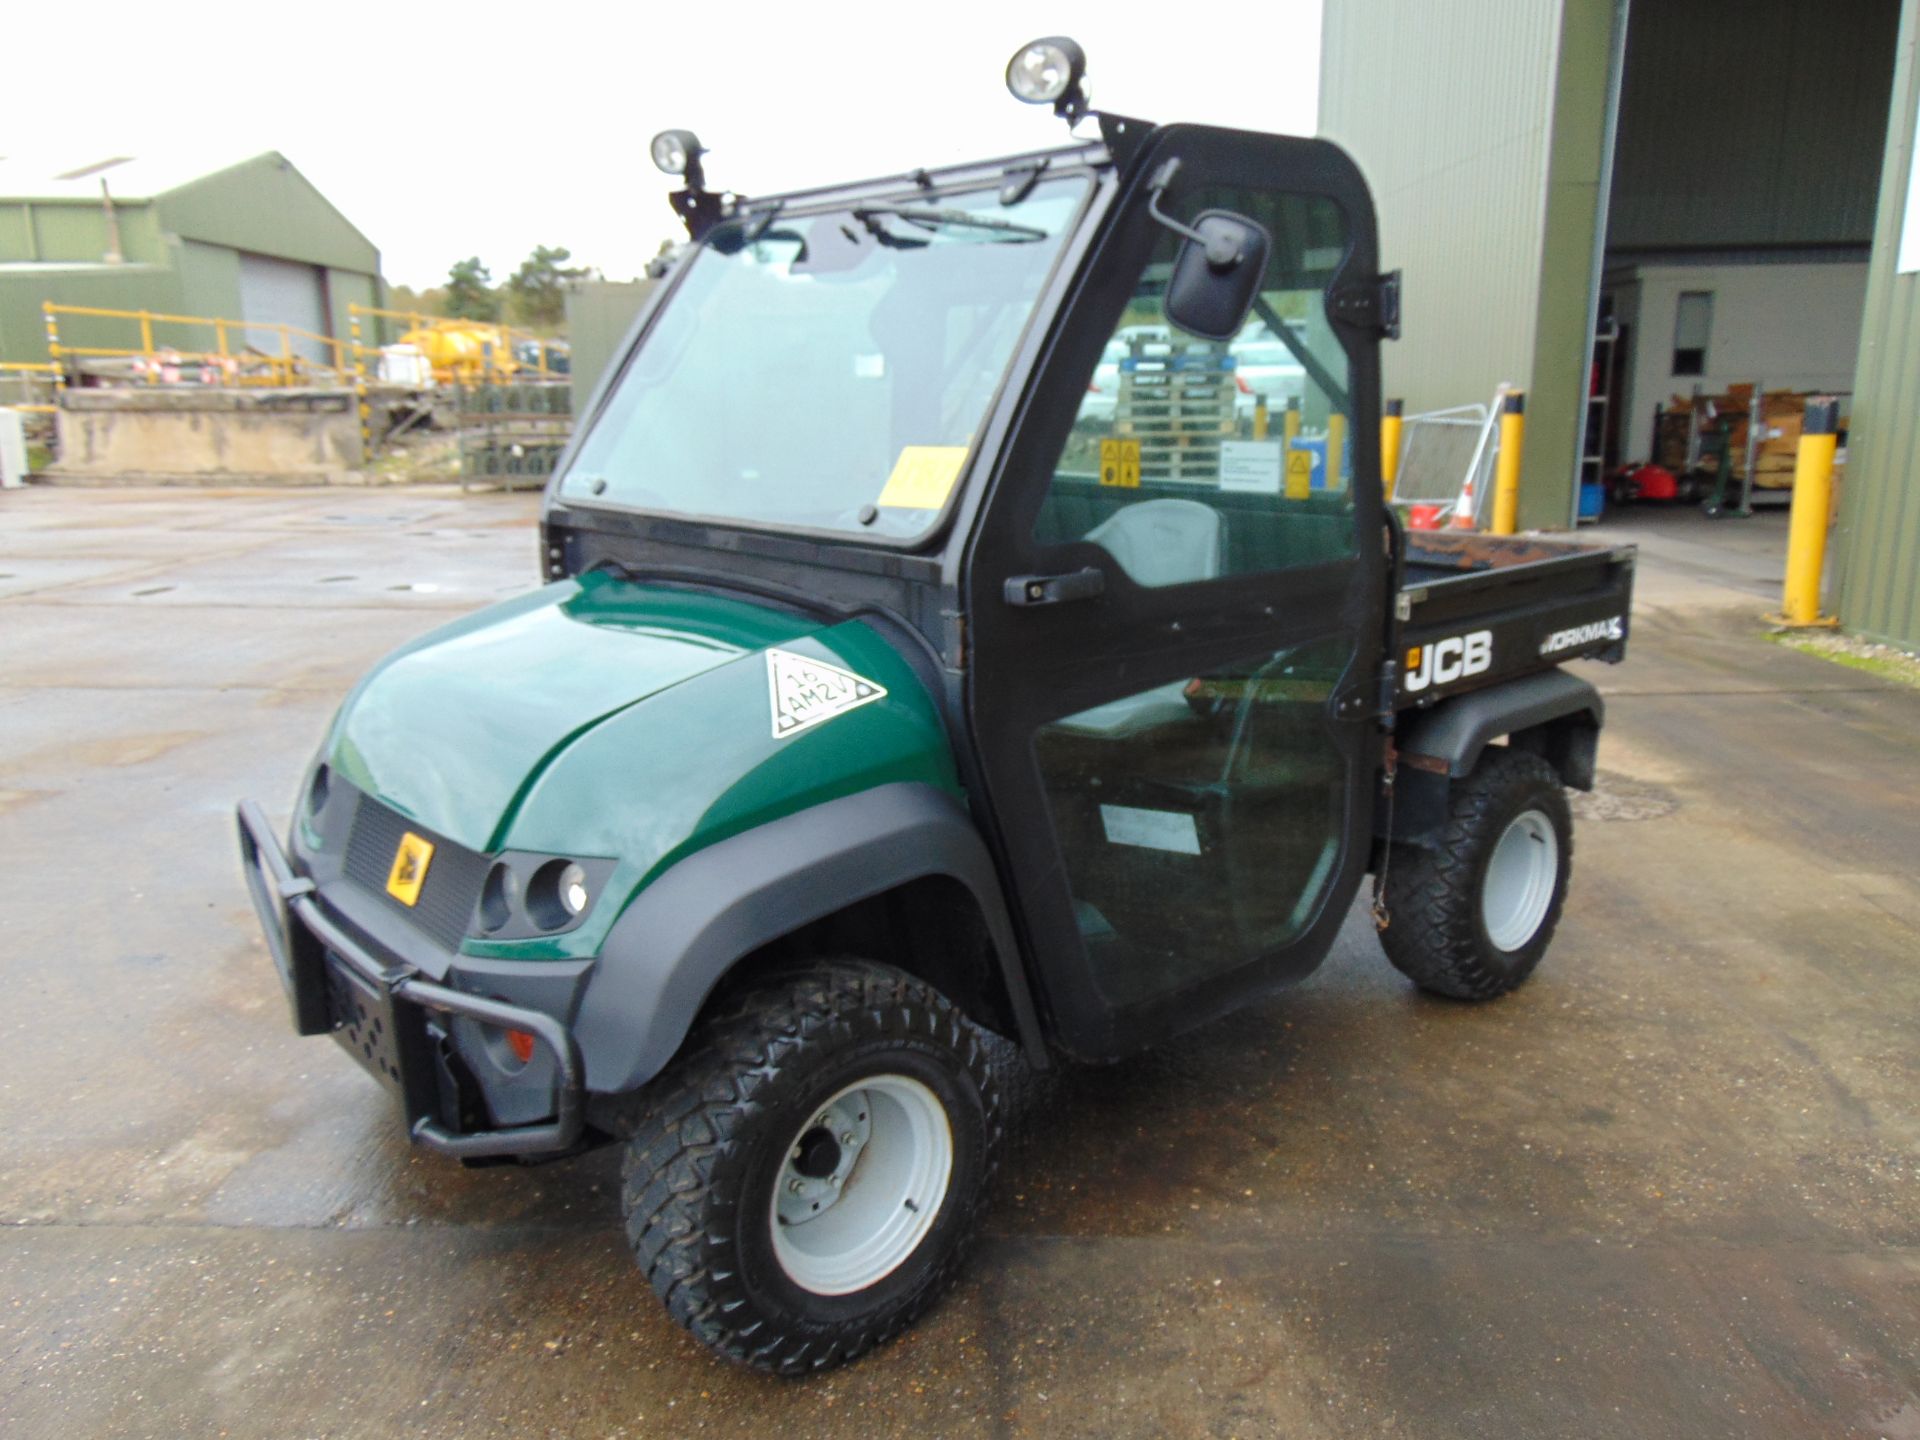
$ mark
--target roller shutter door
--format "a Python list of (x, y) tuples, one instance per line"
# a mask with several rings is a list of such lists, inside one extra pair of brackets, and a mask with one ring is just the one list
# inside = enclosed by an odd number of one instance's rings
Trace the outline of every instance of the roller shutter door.
[[(247, 321), (289, 326), (318, 335), (330, 335), (325, 298), (324, 274), (318, 267), (271, 257), (243, 253), (239, 256), (242, 317)], [(279, 331), (249, 328), (248, 344), (271, 355), (280, 353)], [(296, 335), (291, 341), (294, 352), (318, 361), (329, 361), (328, 346)]]

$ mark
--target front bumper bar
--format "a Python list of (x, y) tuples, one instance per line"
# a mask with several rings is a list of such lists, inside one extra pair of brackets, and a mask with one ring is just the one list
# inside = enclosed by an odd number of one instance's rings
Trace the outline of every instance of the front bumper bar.
[[(557, 1066), (554, 1119), (536, 1124), (486, 1130), (457, 1131), (444, 1123), (425, 1087), (396, 1071), (380, 1078), (400, 1081), (413, 1139), (432, 1150), (462, 1158), (540, 1155), (569, 1149), (580, 1139), (584, 1126), (584, 1068), (578, 1043), (566, 1026), (546, 1013), (467, 993), (425, 980), (405, 966), (383, 962), (330, 918), (319, 905), (314, 881), (296, 874), (257, 804), (242, 800), (237, 812), (241, 856), (248, 887), (276, 968), (293, 1006), (296, 1026), (304, 1035), (332, 1031), (325, 967), (330, 957), (349, 969), (386, 1009), (391, 1029), (400, 1030), (415, 1007), (530, 1034), (553, 1054)], [(316, 943), (303, 945), (302, 932)], [(356, 1052), (369, 1069), (380, 1071)]]

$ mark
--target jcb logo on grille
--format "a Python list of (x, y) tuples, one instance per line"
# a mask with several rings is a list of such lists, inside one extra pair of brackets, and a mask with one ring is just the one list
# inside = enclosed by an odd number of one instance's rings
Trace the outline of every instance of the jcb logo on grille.
[(435, 847), (433, 843), (411, 832), (406, 832), (402, 837), (397, 848), (386, 886), (387, 893), (409, 907), (416, 905)]
[(1407, 651), (1405, 687), (1408, 692), (1418, 692), (1436, 684), (1443, 684), (1485, 672), (1491, 666), (1492, 650), (1491, 630), (1481, 630), (1462, 636), (1451, 637)]

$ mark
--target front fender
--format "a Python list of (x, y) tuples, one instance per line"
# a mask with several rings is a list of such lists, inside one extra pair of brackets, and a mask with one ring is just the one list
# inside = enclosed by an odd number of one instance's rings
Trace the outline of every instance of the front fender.
[(981, 907), (1022, 1036), (1031, 1053), (1042, 1049), (1039, 1027), (995, 870), (977, 831), (959, 801), (929, 784), (892, 783), (817, 805), (708, 846), (673, 865), (643, 890), (613, 926), (583, 998), (575, 1031), (585, 1059), (588, 1090), (603, 1094), (629, 1091), (655, 1076), (677, 1051), (715, 985), (738, 959), (801, 926), (917, 878), (943, 874), (967, 887)]

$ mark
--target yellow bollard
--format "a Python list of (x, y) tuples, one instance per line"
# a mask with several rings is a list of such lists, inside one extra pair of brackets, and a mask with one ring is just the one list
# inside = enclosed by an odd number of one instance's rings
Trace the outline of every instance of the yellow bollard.
[(1344, 465), (1346, 416), (1337, 410), (1329, 414), (1326, 442), (1325, 477), (1325, 488), (1329, 494), (1344, 489)]
[(1385, 403), (1381, 424), (1381, 471), (1384, 499), (1391, 501), (1396, 484), (1401, 448), (1404, 401), (1390, 398)]
[(1264, 440), (1268, 438), (1270, 418), (1266, 394), (1257, 394), (1255, 403), (1252, 423), (1254, 440)]
[(1283, 453), (1290, 454), (1296, 445), (1301, 426), (1301, 409), (1298, 397), (1289, 398), (1283, 418)]
[(49, 361), (55, 365), (53, 400), (57, 407), (60, 403), (66, 383), (65, 364), (62, 360), (57, 316), (52, 301), (45, 301), (42, 306), (45, 325)]
[(1490, 534), (1513, 535), (1517, 530), (1518, 507), (1524, 428), (1524, 392), (1508, 391), (1503, 399), (1501, 416)]
[(1820, 617), (1819, 602), (1832, 500), (1832, 471), (1837, 445), (1838, 401), (1831, 397), (1813, 397), (1807, 401), (1796, 460), (1784, 587), (1784, 622), (1790, 626), (1830, 626), (1838, 622)]

